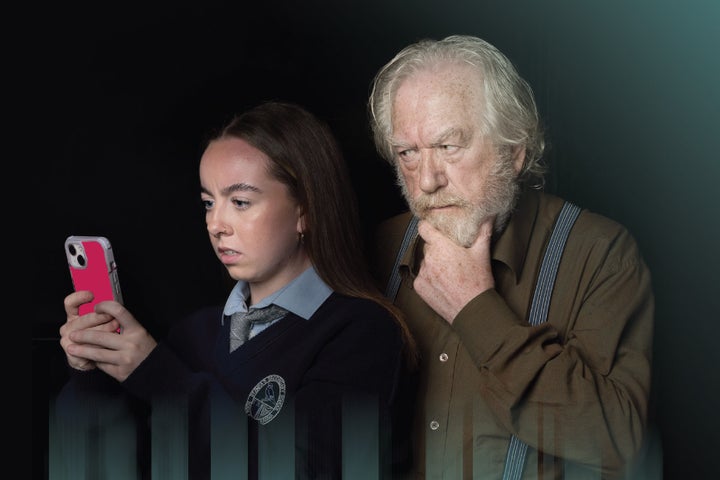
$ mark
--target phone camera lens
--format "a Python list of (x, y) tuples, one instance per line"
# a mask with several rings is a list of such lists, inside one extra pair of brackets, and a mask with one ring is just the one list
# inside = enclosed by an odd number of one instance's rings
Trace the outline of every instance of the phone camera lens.
[(86, 262), (84, 257), (82, 255), (78, 255), (77, 260), (80, 266), (85, 266)]
[(71, 255), (76, 255), (76, 249), (74, 245), (73, 244), (69, 244), (68, 247), (68, 249)]

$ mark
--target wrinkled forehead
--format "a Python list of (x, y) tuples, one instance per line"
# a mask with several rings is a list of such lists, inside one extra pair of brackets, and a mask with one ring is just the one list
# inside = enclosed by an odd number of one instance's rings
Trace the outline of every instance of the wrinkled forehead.
[(482, 99), (484, 88), (483, 76), (479, 68), (466, 62), (454, 60), (452, 61), (447, 60), (437, 63), (415, 67), (404, 74), (395, 87), (395, 102), (402, 90), (415, 89), (419, 91), (432, 93), (443, 92), (447, 95), (453, 95), (466, 100), (473, 100)]
[(454, 63), (439, 67), (425, 68), (408, 75), (398, 86), (393, 102), (392, 133), (393, 140), (401, 143), (407, 141), (407, 136), (419, 135), (428, 140), (432, 140), (450, 130), (457, 132), (470, 132), (478, 129), (483, 116), (484, 105), (482, 84), (477, 70), (469, 65)]

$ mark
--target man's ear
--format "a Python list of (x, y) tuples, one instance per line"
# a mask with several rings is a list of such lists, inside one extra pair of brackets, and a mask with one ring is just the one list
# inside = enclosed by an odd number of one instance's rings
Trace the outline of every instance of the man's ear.
[(517, 146), (514, 150), (512, 156), (513, 166), (517, 174), (520, 173), (524, 165), (526, 153), (526, 149), (525, 146)]

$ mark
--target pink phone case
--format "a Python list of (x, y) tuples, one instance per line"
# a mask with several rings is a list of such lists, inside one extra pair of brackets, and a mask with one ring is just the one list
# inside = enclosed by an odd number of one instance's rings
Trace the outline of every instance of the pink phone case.
[(69, 236), (65, 242), (65, 250), (72, 280), (75, 291), (88, 290), (93, 291), (94, 299), (90, 302), (80, 306), (79, 313), (82, 315), (93, 311), (95, 306), (99, 302), (109, 300), (115, 300), (122, 303), (122, 297), (116, 265), (111, 245), (107, 238), (99, 236)]

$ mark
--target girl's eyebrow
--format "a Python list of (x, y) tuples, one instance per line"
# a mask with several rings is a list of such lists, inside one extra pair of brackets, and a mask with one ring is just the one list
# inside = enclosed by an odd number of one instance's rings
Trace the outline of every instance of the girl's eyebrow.
[(249, 184), (242, 182), (244, 183), (239, 183), (233, 184), (223, 188), (220, 192), (225, 196), (239, 191), (246, 192), (250, 191), (251, 192), (261, 193), (263, 191), (257, 187), (253, 185)]
[[(224, 187), (221, 191), (222, 196), (227, 196), (233, 193), (238, 192), (251, 192), (262, 193), (261, 189), (253, 185), (245, 183), (237, 183)], [(201, 193), (204, 193), (210, 195), (210, 192), (206, 188), (201, 186)]]

